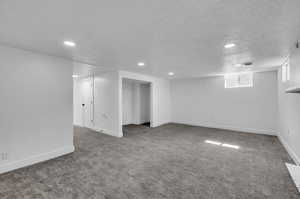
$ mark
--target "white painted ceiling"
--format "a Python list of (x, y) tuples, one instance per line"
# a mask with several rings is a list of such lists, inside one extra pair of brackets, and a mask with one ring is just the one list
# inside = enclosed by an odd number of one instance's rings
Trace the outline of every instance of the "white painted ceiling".
[[(201, 76), (236, 71), (234, 64), (252, 60), (254, 64), (253, 70), (268, 70), (280, 65), (288, 54), (295, 41), (300, 38), (300, 0), (75, 0), (0, 0), (0, 43), (7, 45), (64, 57), (105, 68), (109, 70), (120, 69), (162, 76), (166, 76), (169, 71), (175, 72), (175, 77)], [(61, 42), (66, 39), (70, 39), (76, 42), (77, 46), (73, 49), (64, 47)], [(224, 44), (233, 42), (237, 46), (231, 49), (224, 49)], [(146, 62), (146, 67), (140, 69), (136, 64), (140, 61)]]

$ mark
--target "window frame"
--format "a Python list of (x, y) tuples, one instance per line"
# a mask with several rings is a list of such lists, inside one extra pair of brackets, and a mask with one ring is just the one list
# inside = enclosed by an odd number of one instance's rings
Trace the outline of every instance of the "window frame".
[[(252, 88), (253, 86), (253, 72), (243, 72), (245, 73), (241, 73), (225, 74), (224, 77), (224, 88)], [(248, 84), (241, 84), (241, 79), (242, 75), (249, 75), (249, 79)], [(230, 81), (236, 81), (232, 87), (229, 81)], [(235, 79), (237, 80), (234, 80)]]

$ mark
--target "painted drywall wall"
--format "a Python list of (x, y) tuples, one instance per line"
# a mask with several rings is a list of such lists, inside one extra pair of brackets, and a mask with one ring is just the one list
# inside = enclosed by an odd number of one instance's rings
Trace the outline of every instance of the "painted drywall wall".
[(150, 102), (151, 104), (150, 97), (150, 82), (149, 84), (145, 83), (138, 83), (140, 82), (124, 79), (122, 85), (123, 117), (123, 125), (132, 124), (142, 124), (148, 122), (150, 122), (151, 111), (150, 110)]
[(170, 84), (169, 80), (161, 78), (145, 75), (124, 71), (119, 71), (119, 97), (120, 95), (119, 102), (119, 129), (119, 135), (121, 136), (123, 135), (122, 128), (122, 123), (123, 125), (122, 118), (123, 114), (122, 101), (122, 85), (123, 79), (130, 79), (142, 81), (151, 83), (150, 95), (151, 105), (150, 107), (151, 111), (151, 116), (150, 118), (152, 127), (156, 127), (160, 125), (168, 123), (171, 121), (170, 108)]
[(80, 89), (81, 85), (79, 80), (76, 78), (74, 78), (73, 81), (73, 124), (79, 126), (84, 126), (83, 115), (83, 108), (81, 102), (81, 94)]
[(0, 173), (15, 169), (71, 152), (74, 150), (73, 143), (72, 106), (72, 62), (59, 58), (34, 53), (4, 46), (0, 46), (0, 97), (1, 101), (0, 116), (0, 153), (8, 155), (6, 160), (0, 159)]
[[(77, 125), (87, 127), (114, 136), (119, 136), (118, 131), (118, 72), (105, 72), (105, 73), (94, 74), (94, 79), (91, 77), (79, 78), (75, 80), (74, 88), (76, 95), (73, 96), (77, 98), (74, 102), (74, 124)], [(84, 108), (81, 104), (85, 104)], [(94, 86), (94, 92), (92, 91)]]
[(122, 106), (123, 104), (123, 125), (134, 124), (134, 106), (139, 106), (133, 101), (134, 99), (134, 93), (135, 95), (134, 88), (135, 84), (133, 82), (124, 80), (123, 83), (123, 94), (122, 92), (123, 101)]
[(151, 122), (150, 121), (151, 114), (150, 105), (151, 101), (150, 100), (151, 95), (150, 94), (150, 84), (140, 84), (140, 122), (139, 120), (140, 124)]
[(276, 72), (272, 71), (273, 72), (254, 73), (254, 86), (251, 88), (240, 88), (224, 89), (224, 79), (222, 76), (205, 78), (181, 79), (176, 79), (171, 81), (172, 121), (175, 122), (201, 126), (220, 128), (257, 133), (269, 134), (276, 135), (277, 113), (277, 77)]
[[(141, 104), (140, 98), (141, 98), (140, 86), (141, 85), (136, 82), (134, 84), (133, 82), (133, 88), (132, 92), (133, 96), (132, 101), (132, 121), (129, 123), (134, 124), (140, 124), (140, 120)], [(122, 110), (123, 112), (127, 110), (126, 109), (124, 110), (122, 106)]]
[(278, 135), (281, 141), (295, 162), (300, 165), (300, 146), (299, 142), (300, 138), (300, 94), (290, 93), (285, 93), (285, 90), (291, 86), (300, 85), (300, 50), (296, 50), (290, 57), (290, 67), (291, 77), (290, 81), (282, 82), (282, 71), (280, 68), (278, 71), (278, 104), (279, 110)]
[(94, 96), (95, 108), (94, 125), (96, 130), (102, 130), (106, 133), (110, 135), (117, 136), (119, 137), (118, 130), (118, 97), (119, 99), (118, 92), (118, 72), (107, 72), (99, 75), (95, 74), (95, 98)]

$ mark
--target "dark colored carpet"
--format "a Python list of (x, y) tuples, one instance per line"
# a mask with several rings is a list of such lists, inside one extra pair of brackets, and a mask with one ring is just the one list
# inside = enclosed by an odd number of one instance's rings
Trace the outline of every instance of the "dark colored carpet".
[[(75, 128), (75, 141), (76, 151), (72, 154), (5, 174), (0, 175), (0, 199), (32, 199), (37, 198), (66, 199), (75, 198), (90, 199), (155, 199), (159, 198), (180, 199), (261, 199), (265, 198), (274, 199), (295, 199), (300, 197), (283, 163), (292, 161), (276, 137), (243, 133), (175, 124), (170, 124), (151, 129), (145, 126), (124, 126), (125, 138), (117, 138), (94, 132), (81, 128)], [(205, 143), (205, 139), (240, 146), (238, 149)]]

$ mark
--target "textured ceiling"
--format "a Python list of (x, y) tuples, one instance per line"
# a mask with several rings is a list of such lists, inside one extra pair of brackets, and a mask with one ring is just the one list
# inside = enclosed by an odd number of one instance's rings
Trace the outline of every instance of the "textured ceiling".
[[(300, 38), (300, 0), (162, 0), (87, 0), (83, 1), (65, 0), (28, 0), (24, 1), (16, 0), (0, 0), (0, 42), (3, 44), (73, 59), (81, 62), (93, 64), (110, 70), (115, 68), (157, 75), (166, 76), (169, 71), (175, 72), (175, 77), (200, 76), (231, 72), (244, 69), (237, 69), (234, 64), (252, 60), (254, 64), (251, 70), (268, 70), (281, 64), (295, 41)], [(67, 48), (62, 45), (63, 39), (72, 39), (77, 43), (77, 47), (73, 49)], [(233, 42), (237, 46), (231, 49), (224, 49), (224, 44)], [(136, 67), (139, 61), (145, 62), (147, 67), (141, 68)]]

